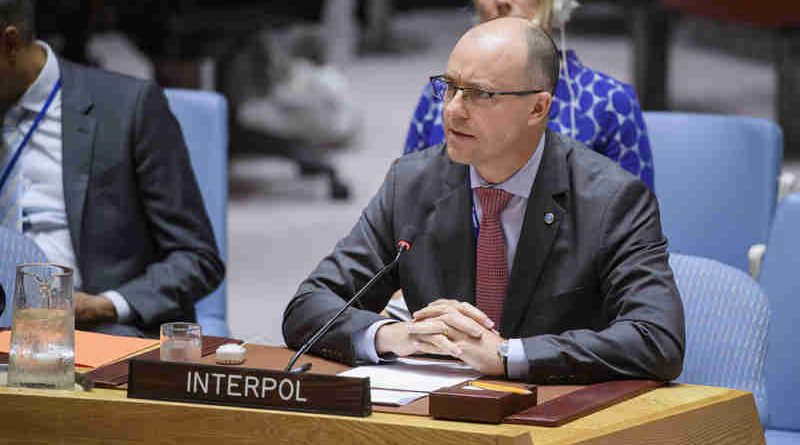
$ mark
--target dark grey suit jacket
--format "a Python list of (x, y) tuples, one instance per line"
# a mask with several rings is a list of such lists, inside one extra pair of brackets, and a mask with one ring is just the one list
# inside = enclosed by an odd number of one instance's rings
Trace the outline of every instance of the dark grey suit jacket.
[(224, 277), (224, 269), (177, 121), (169, 110), (163, 92), (152, 83), (78, 65), (59, 60), (63, 83), (62, 98), (63, 180), (67, 216), (72, 242), (82, 276), (82, 291), (94, 294), (109, 290), (118, 290), (131, 305), (135, 317), (133, 326), (105, 325), (96, 327), (99, 331), (137, 335), (156, 336), (162, 321), (195, 320), (194, 303), (214, 290)]
[[(668, 263), (667, 244), (661, 230), (656, 198), (641, 181), (579, 143), (548, 131), (541, 165), (528, 204), (512, 271), (500, 331), (505, 338), (522, 338), (529, 365), (529, 379), (534, 382), (559, 383), (582, 383), (620, 378), (674, 379), (681, 373), (684, 350), (684, 321), (682, 304)], [(475, 242), (472, 230), (468, 167), (450, 161), (442, 145), (400, 158), (392, 166), (382, 186), (348, 236), (343, 238), (302, 285), (284, 312), (283, 333), (289, 347), (298, 347), (394, 255), (397, 238), (405, 226), (415, 226), (420, 233), (394, 273), (361, 300), (361, 309), (351, 309), (314, 350), (317, 354), (349, 363), (356, 362), (352, 334), (383, 318), (378, 314), (396, 289), (401, 289), (412, 312), (439, 298), (454, 298), (475, 304)], [(544, 215), (552, 211), (555, 222), (546, 225)]]

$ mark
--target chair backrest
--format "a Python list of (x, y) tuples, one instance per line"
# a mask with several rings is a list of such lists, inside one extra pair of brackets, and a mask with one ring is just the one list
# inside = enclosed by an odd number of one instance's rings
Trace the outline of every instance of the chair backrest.
[[(166, 89), (165, 93), (171, 110), (180, 124), (199, 186), (223, 260), (227, 261), (228, 146), (228, 130), (227, 103), (223, 95), (213, 92), (173, 89)], [(227, 321), (226, 292), (226, 282), (224, 281), (217, 290), (196, 304), (197, 316), (205, 335), (228, 336), (229, 332)]]
[(767, 120), (747, 117), (667, 112), (645, 112), (644, 116), (651, 142), (655, 172), (655, 190), (659, 200), (663, 229), (669, 241), (672, 252), (711, 258), (748, 271), (747, 251), (751, 245), (766, 242), (775, 206), (779, 171), (782, 160), (782, 133), (778, 126)]
[(769, 347), (766, 364), (767, 392), (769, 399), (769, 428), (800, 430), (800, 333), (795, 329), (800, 318), (800, 194), (791, 194), (782, 200), (777, 210), (762, 267), (760, 281), (770, 302), (772, 310), (768, 343)]
[(47, 262), (47, 258), (40, 248), (30, 239), (19, 233), (0, 226), (0, 282), (6, 294), (5, 305), (5, 310), (0, 318), (0, 326), (5, 327), (10, 327), (12, 322), (14, 285), (17, 265), (23, 263)]
[(671, 254), (670, 261), (683, 302), (686, 322), (686, 347), (683, 373), (676, 379), (680, 382), (732, 388), (753, 392), (762, 424), (767, 420), (767, 399), (764, 366), (767, 347), (767, 335), (769, 320), (769, 308), (767, 298), (758, 283), (744, 272), (714, 260), (686, 255)]

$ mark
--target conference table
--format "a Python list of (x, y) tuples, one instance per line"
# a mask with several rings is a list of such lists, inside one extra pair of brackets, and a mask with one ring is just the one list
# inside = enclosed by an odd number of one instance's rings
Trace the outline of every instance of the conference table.
[[(495, 444), (534, 445), (601, 444), (643, 444), (656, 445), (689, 444), (717, 445), (728, 444), (765, 444), (752, 393), (725, 388), (680, 384), (672, 384), (648, 392), (558, 427), (542, 427), (505, 424), (497, 425), (437, 420), (429, 417), (388, 412), (374, 412), (365, 418), (127, 398), (126, 390), (96, 388), (90, 391), (62, 391), (0, 387), (0, 443), (67, 444), (139, 444), (148, 443), (215, 444), (340, 444), (431, 444), (442, 445)], [(565, 387), (542, 386), (539, 393), (545, 396), (563, 391)]]

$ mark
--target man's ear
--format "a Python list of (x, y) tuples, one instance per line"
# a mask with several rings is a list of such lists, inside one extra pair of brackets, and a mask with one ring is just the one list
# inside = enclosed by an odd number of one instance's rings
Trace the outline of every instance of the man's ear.
[(552, 102), (552, 95), (548, 92), (543, 92), (535, 94), (535, 101), (530, 109), (528, 123), (532, 126), (537, 125), (543, 121), (547, 121), (549, 118), (549, 113)]
[(22, 37), (17, 27), (13, 25), (11, 25), (4, 28), (0, 33), (0, 55), (8, 60), (8, 62), (12, 64), (16, 61), (17, 55), (22, 45)]

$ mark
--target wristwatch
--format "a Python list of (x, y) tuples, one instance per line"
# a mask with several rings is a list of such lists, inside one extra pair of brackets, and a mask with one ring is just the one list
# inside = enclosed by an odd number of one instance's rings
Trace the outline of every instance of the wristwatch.
[(505, 340), (500, 344), (498, 345), (497, 350), (498, 357), (502, 360), (503, 367), (504, 373), (504, 377), (508, 380), (508, 358), (510, 350), (509, 345), (509, 340)]

